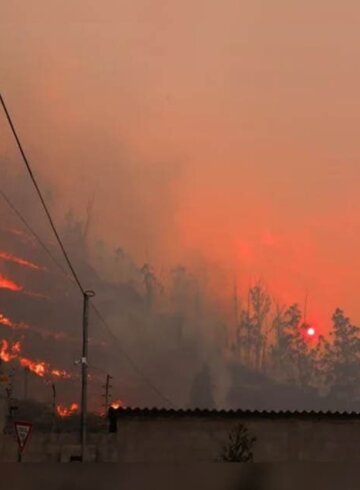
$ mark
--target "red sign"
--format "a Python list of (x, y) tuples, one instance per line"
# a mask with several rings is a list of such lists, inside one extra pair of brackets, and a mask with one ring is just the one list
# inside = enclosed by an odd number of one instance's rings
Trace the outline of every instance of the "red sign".
[(21, 452), (24, 448), (29, 438), (32, 428), (32, 424), (28, 422), (15, 421), (14, 423), (18, 444), (20, 450)]

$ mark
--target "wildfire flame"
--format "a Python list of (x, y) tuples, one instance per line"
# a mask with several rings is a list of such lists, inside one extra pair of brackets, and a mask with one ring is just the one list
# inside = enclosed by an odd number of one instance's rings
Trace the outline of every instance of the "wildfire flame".
[(11, 346), (9, 346), (9, 344), (7, 340), (3, 339), (1, 342), (0, 347), (0, 359), (5, 362), (9, 362), (12, 360), (17, 358), (21, 349), (20, 342), (17, 342)]
[(26, 324), (22, 322), (14, 322), (9, 318), (8, 317), (1, 313), (0, 314), (0, 325), (11, 328), (12, 329), (17, 329), (26, 330), (30, 328), (29, 325)]
[(8, 318), (5, 315), (1, 314), (0, 315), (0, 324), (11, 328), (15, 328), (13, 322)]
[(68, 372), (64, 370), (52, 369), (46, 362), (42, 361), (34, 361), (28, 358), (21, 356), (21, 342), (19, 341), (10, 346), (9, 343), (5, 338), (0, 341), (0, 359), (5, 362), (9, 362), (13, 360), (17, 360), (21, 366), (28, 368), (32, 372), (38, 376), (43, 377), (47, 375), (62, 378), (70, 378), (71, 376)]
[(73, 403), (68, 407), (61, 405), (57, 405), (56, 408), (57, 414), (61, 417), (67, 417), (72, 415), (79, 411), (79, 405), (75, 403)]
[(121, 400), (117, 400), (117, 401), (112, 402), (110, 406), (112, 408), (116, 409), (121, 408), (125, 408), (125, 407), (122, 401)]
[(29, 370), (33, 372), (37, 375), (43, 378), (46, 373), (46, 366), (44, 362), (34, 362), (27, 358), (21, 357), (19, 360), (21, 366), (28, 368)]
[(0, 288), (3, 289), (7, 289), (9, 290), (18, 292), (23, 290), (23, 287), (19, 285), (13, 281), (0, 274)]
[(16, 322), (12, 320), (8, 317), (2, 313), (0, 313), (0, 325), (10, 328), (14, 330), (30, 330), (35, 333), (39, 334), (42, 337), (46, 339), (50, 338), (59, 341), (65, 340), (74, 342), (78, 339), (69, 338), (65, 333), (61, 332), (52, 332), (42, 329), (38, 327), (31, 326), (23, 322)]
[(15, 282), (7, 278), (1, 274), (0, 275), (0, 289), (7, 289), (11, 291), (17, 292), (21, 292), (26, 295), (38, 298), (46, 299), (50, 299), (45, 295), (40, 293), (36, 293), (29, 291), (25, 291), (23, 287), (19, 285)]
[(71, 376), (68, 372), (64, 370), (52, 369), (50, 372), (51, 375), (55, 377), (64, 378), (70, 378)]
[(37, 270), (44, 270), (44, 268), (39, 266), (36, 264), (25, 259), (21, 258), (9, 253), (0, 251), (0, 259), (20, 265), (26, 267)]

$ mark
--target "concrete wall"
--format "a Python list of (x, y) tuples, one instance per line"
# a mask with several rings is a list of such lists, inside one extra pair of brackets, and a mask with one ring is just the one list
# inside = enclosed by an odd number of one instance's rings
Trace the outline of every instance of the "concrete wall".
[[(222, 446), (227, 439), (229, 431), (239, 422), (245, 425), (257, 439), (254, 448), (255, 463), (268, 463), (325, 462), (343, 463), (360, 463), (360, 419), (334, 420), (284, 417), (284, 419), (258, 418), (200, 417), (172, 417), (150, 416), (142, 417), (130, 416), (118, 418), (118, 433), (111, 434), (107, 433), (89, 434), (87, 460), (94, 462), (187, 464), (208, 463), (219, 461)], [(69, 462), (72, 457), (80, 456), (79, 434), (49, 434), (37, 433), (35, 428), (23, 453), (23, 462)], [(0, 435), (0, 462), (16, 462), (18, 457), (17, 442), (14, 435)]]
[[(76, 434), (49, 434), (37, 433), (34, 431), (31, 435), (22, 454), (22, 462), (70, 462), (71, 458), (80, 456), (80, 451), (79, 436)], [(90, 434), (88, 438), (88, 448), (87, 461), (92, 462), (117, 462), (117, 442), (114, 434)], [(15, 435), (0, 435), (0, 462), (16, 462), (18, 458), (18, 447)]]
[(120, 462), (166, 462), (170, 463), (209, 462), (219, 460), (222, 445), (227, 439), (229, 431), (239, 422), (244, 424), (257, 439), (254, 448), (255, 462), (360, 462), (360, 420), (355, 419), (339, 420), (288, 418), (281, 419), (261, 418), (256, 419), (196, 417), (148, 417), (120, 417), (118, 421), (117, 443), (118, 447), (117, 451)]

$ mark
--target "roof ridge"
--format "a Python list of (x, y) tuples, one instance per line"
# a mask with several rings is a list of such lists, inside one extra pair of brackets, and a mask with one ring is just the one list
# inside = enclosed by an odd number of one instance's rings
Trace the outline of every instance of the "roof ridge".
[(189, 408), (172, 409), (161, 407), (154, 407), (150, 408), (146, 407), (120, 407), (117, 409), (111, 409), (119, 415), (135, 414), (144, 415), (178, 415), (182, 416), (191, 415), (198, 415), (209, 416), (213, 415), (234, 416), (244, 415), (251, 416), (276, 416), (280, 417), (299, 416), (309, 416), (314, 417), (318, 416), (335, 417), (360, 417), (360, 412), (341, 410), (332, 411), (330, 410), (297, 410), (272, 410), (246, 409), (242, 408), (236, 409), (211, 409)]

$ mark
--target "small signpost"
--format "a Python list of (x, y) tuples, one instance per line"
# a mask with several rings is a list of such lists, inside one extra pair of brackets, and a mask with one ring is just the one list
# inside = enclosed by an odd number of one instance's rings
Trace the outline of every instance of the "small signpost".
[(32, 424), (28, 422), (18, 421), (14, 421), (15, 430), (17, 438), (18, 444), (18, 462), (22, 462), (22, 453), (29, 438), (32, 428)]

